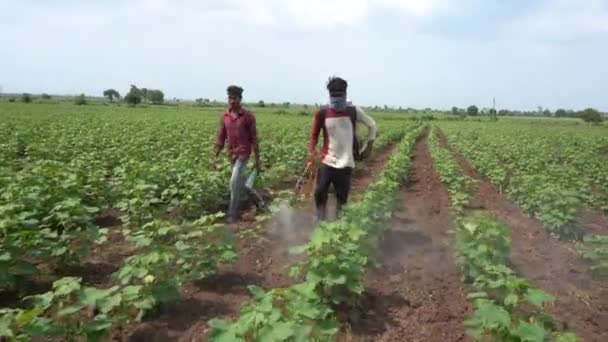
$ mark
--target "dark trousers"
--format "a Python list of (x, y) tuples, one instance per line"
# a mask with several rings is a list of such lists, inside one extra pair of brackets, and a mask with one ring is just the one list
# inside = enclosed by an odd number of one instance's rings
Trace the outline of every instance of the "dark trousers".
[(338, 217), (342, 208), (347, 202), (351, 184), (352, 168), (349, 167), (341, 169), (337, 169), (323, 164), (319, 170), (316, 189), (314, 194), (318, 220), (325, 220), (326, 216), (326, 206), (328, 198), (329, 187), (333, 184), (333, 185), (337, 200), (336, 213), (336, 217)]

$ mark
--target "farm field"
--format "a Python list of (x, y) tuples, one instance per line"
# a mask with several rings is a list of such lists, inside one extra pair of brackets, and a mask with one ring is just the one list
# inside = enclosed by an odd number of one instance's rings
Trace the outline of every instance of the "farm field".
[(290, 193), (306, 162), (312, 110), (255, 108), (264, 170), (256, 185), (272, 204), (270, 213), (258, 213), (246, 202), (240, 223), (227, 226), (221, 214), (226, 208), (230, 169), (224, 156), (215, 168), (210, 163), (221, 108), (174, 106), (138, 107), (95, 105), (0, 103), (0, 335), (11, 341), (49, 340), (132, 341), (447, 341), (480, 340), (507, 341), (608, 341), (608, 128), (589, 126), (568, 120), (456, 120), (446, 115), (438, 120), (371, 112), (380, 127), (374, 154), (355, 168), (350, 204), (342, 217), (315, 226), (312, 199), (293, 198)]

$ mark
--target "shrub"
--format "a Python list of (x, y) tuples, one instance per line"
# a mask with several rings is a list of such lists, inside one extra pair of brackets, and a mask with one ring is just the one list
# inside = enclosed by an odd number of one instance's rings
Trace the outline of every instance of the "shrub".
[(75, 98), (74, 103), (77, 105), (86, 105), (87, 103), (86, 98), (84, 94), (81, 94)]

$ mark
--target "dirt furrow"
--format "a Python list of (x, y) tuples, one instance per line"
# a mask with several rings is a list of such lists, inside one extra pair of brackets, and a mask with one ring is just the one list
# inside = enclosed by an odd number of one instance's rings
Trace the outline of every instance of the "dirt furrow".
[(510, 229), (512, 242), (511, 260), (514, 270), (527, 279), (537, 287), (546, 291), (556, 297), (556, 303), (548, 309), (564, 326), (564, 329), (573, 331), (585, 341), (608, 341), (608, 283), (592, 279), (588, 271), (589, 265), (583, 260), (573, 244), (558, 241), (550, 237), (542, 223), (536, 219), (530, 217), (519, 207), (510, 202), (498, 189), (485, 178), (478, 174), (466, 159), (449, 145), (442, 133), (440, 142), (451, 151), (466, 175), (478, 181), (478, 190), (471, 202), (471, 208), (484, 210), (500, 221), (508, 225)]
[[(300, 207), (294, 208), (288, 207), (280, 208), (279, 212), (263, 225), (260, 236), (255, 239), (247, 239), (239, 241), (239, 249), (240, 259), (234, 266), (216, 276), (201, 282), (187, 286), (182, 301), (173, 305), (157, 316), (139, 325), (131, 336), (130, 341), (204, 341), (209, 331), (207, 321), (213, 318), (237, 318), (242, 305), (252, 299), (246, 286), (254, 285), (267, 289), (289, 286), (291, 282), (288, 276), (287, 268), (296, 258), (289, 254), (289, 248), (306, 243), (310, 237), (315, 225), (315, 213), (313, 200), (309, 199)], [(367, 188), (384, 167), (398, 144), (394, 143), (373, 155), (369, 162), (357, 167), (353, 176), (351, 201)], [(328, 208), (328, 216), (332, 217), (335, 207), (334, 195), (330, 193)], [(244, 229), (255, 223), (245, 222), (237, 228)]]
[(579, 216), (579, 220), (581, 223), (586, 234), (608, 235), (608, 216), (602, 212), (597, 210), (589, 210), (584, 212)]
[(378, 261), (381, 266), (377, 269), (371, 269), (366, 279), (366, 289), (363, 297), (360, 317), (352, 322), (344, 339), (361, 341), (461, 341), (466, 339), (462, 323), (471, 310), (470, 306), (466, 299), (466, 290), (461, 280), (461, 272), (454, 260), (453, 240), (448, 231), (453, 223), (450, 213), (450, 202), (447, 191), (433, 169), (433, 164), (425, 139), (420, 139), (416, 145), (409, 182), (400, 193), (400, 208), (394, 213), (390, 223), (390, 227), (381, 246)]

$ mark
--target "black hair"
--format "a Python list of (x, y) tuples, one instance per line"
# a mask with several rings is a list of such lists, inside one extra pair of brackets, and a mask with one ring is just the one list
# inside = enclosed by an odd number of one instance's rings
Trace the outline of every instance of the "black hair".
[(242, 98), (243, 88), (240, 87), (235, 85), (231, 85), (227, 88), (227, 92), (229, 96), (233, 95), (235, 96), (239, 96), (237, 97)]
[(327, 83), (327, 89), (331, 95), (331, 93), (345, 93), (347, 89), (348, 85), (347, 81), (339, 77), (333, 76), (331, 77), (330, 77)]

